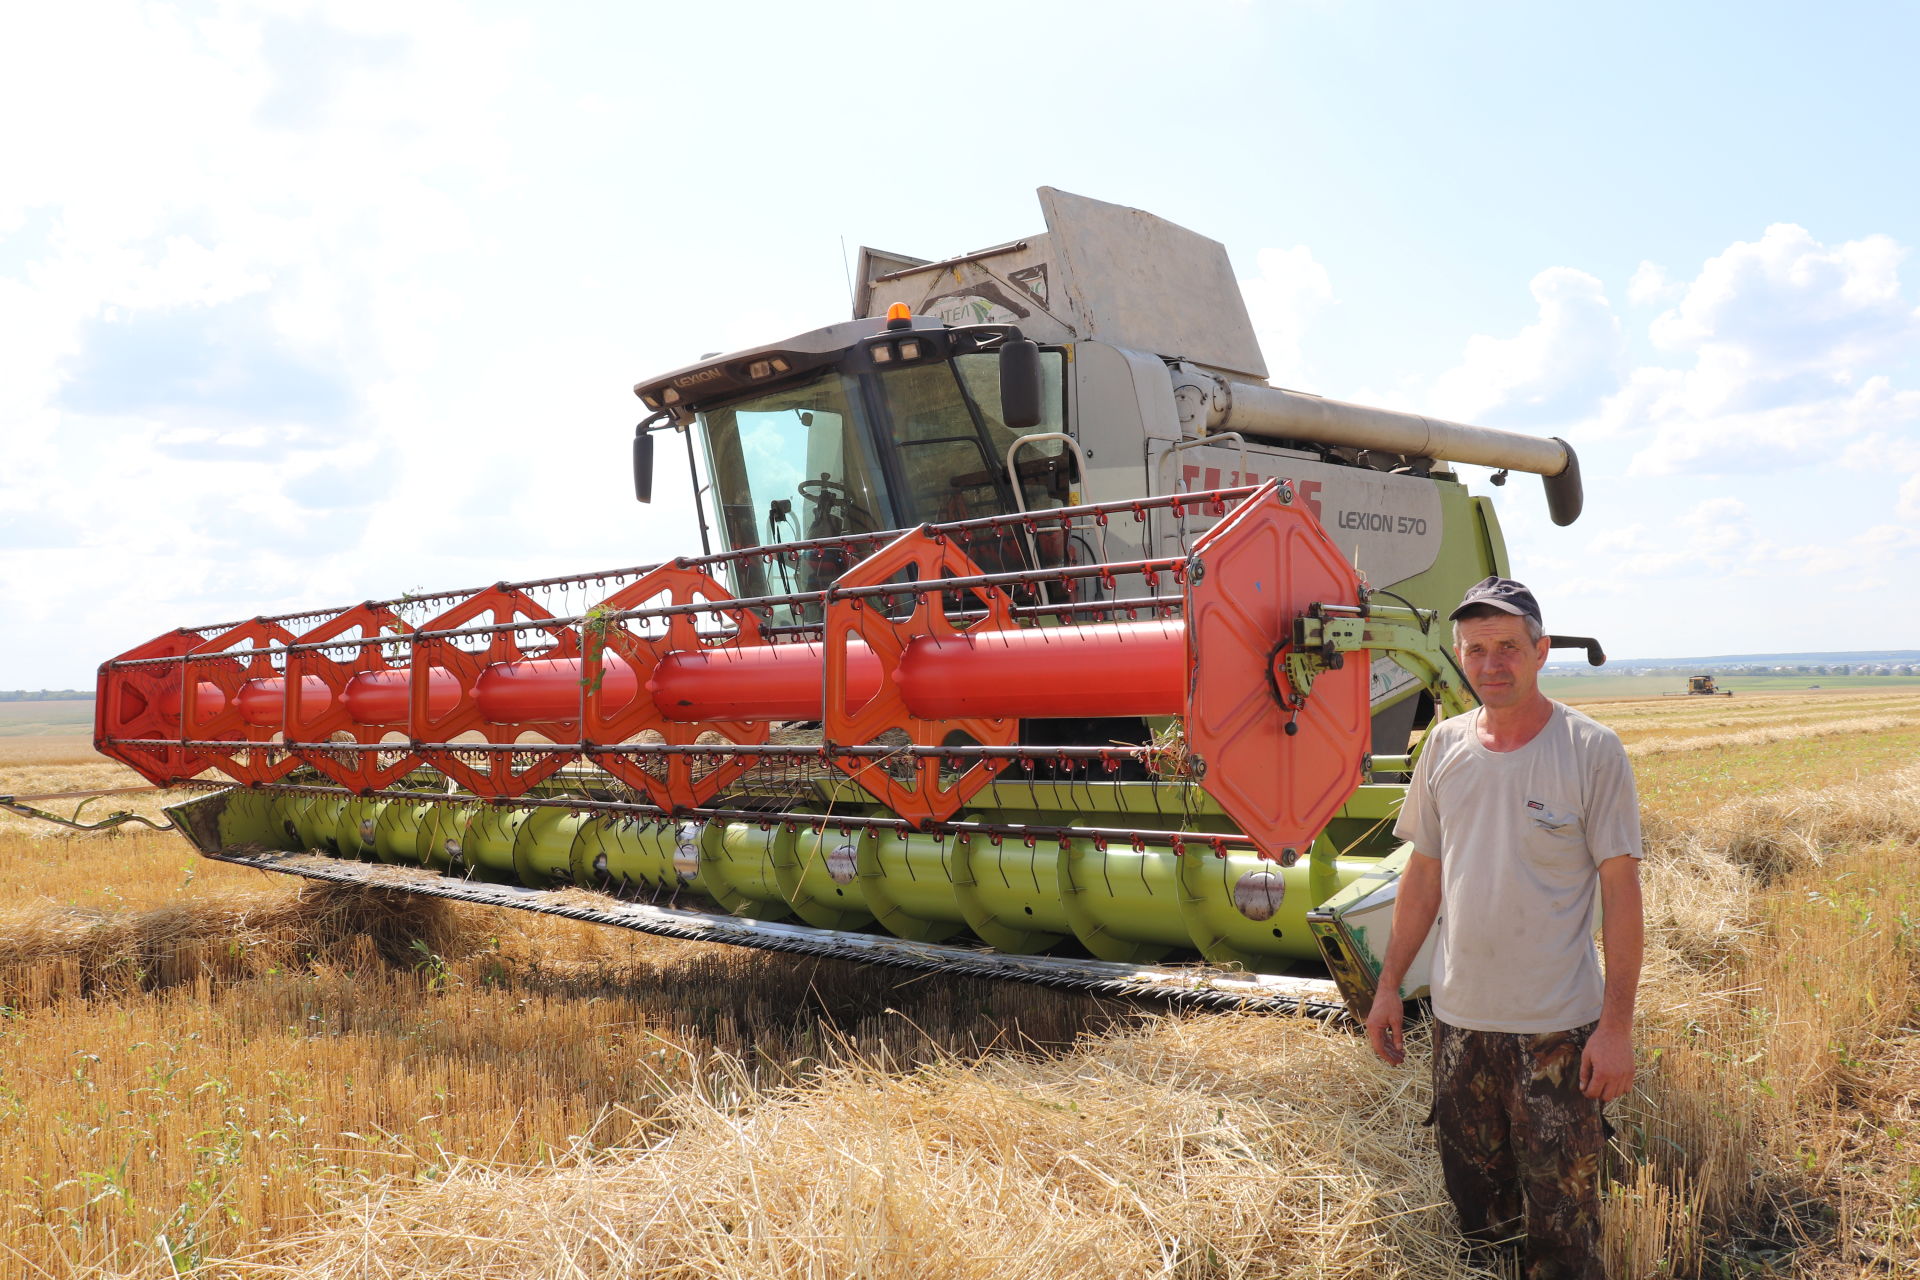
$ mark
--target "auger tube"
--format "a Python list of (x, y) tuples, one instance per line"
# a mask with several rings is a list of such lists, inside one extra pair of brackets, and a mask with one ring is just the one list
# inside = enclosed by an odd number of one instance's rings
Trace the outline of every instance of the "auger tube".
[(1544, 477), (1553, 520), (1558, 525), (1569, 525), (1581, 514), (1582, 498), (1577, 458), (1571, 446), (1557, 437), (1541, 437), (1329, 399), (1307, 393), (1236, 381), (1228, 383), (1227, 409), (1212, 430), (1232, 430), (1269, 438), (1293, 439), (1528, 472)]
[(1556, 476), (1566, 469), (1572, 456), (1564, 441), (1350, 403), (1284, 389), (1234, 381), (1224, 428), (1261, 436), (1298, 439)]

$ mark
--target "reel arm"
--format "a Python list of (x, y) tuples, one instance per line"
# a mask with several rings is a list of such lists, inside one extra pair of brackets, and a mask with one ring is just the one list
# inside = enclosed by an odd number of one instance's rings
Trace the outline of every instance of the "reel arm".
[(0, 809), (28, 819), (44, 821), (81, 832), (111, 831), (127, 823), (139, 823), (161, 832), (175, 830), (172, 823), (159, 823), (130, 811), (116, 811), (95, 822), (87, 823), (79, 821), (81, 812), (91, 800), (84, 800), (76, 808), (72, 818), (67, 818), (30, 806), (12, 796), (0, 795)]

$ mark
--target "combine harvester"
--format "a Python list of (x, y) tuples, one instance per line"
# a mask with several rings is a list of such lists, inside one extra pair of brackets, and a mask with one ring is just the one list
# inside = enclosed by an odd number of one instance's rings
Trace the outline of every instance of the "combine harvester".
[(633, 456), (638, 497), (650, 500), (656, 436), (681, 436), (693, 476), (703, 552), (674, 562), (180, 629), (133, 648), (100, 668), (96, 746), (158, 784), (209, 790), (169, 812), (205, 856), (243, 865), (760, 948), (1207, 1002), (1367, 1007), (1406, 850), (1390, 836), (1416, 727), (1473, 705), (1449, 651), (1444, 613), (1475, 580), (1509, 569), (1495, 513), (1447, 465), (1467, 462), (1543, 475), (1553, 520), (1568, 525), (1582, 506), (1576, 456), (1564, 442), (1362, 407), (1271, 387), (1223, 246), (1145, 213), (1042, 188), (1047, 234), (935, 263), (862, 249), (856, 319), (644, 380)]

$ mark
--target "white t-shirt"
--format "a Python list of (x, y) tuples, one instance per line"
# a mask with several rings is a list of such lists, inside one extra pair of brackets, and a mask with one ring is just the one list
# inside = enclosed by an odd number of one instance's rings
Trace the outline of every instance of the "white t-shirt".
[(1534, 1034), (1575, 1028), (1598, 1019), (1602, 1006), (1603, 982), (1592, 934), (1599, 864), (1615, 856), (1641, 856), (1641, 832), (1634, 781), (1625, 750), (1612, 730), (1557, 702), (1547, 724), (1527, 745), (1510, 752), (1492, 752), (1478, 740), (1480, 709), (1442, 721), (1431, 729), (1412, 777), (1394, 835), (1442, 863), (1442, 896), (1432, 966), (1432, 1003), (1435, 1016), (1453, 1026), (1474, 1030)]

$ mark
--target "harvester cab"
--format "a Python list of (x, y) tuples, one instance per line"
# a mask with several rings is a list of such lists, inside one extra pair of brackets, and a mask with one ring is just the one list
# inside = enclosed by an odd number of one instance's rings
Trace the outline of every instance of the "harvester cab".
[(676, 561), (180, 629), (102, 665), (96, 745), (157, 783), (206, 789), (174, 813), (206, 856), (307, 876), (561, 914), (656, 933), (891, 964), (1190, 999), (1364, 1009), (1371, 1000), (1405, 850), (1391, 836), (1418, 725), (1473, 705), (1441, 620), (1470, 583), (1509, 568), (1495, 512), (1452, 469), (1463, 462), (1542, 475), (1553, 520), (1569, 524), (1582, 506), (1577, 460), (1565, 442), (1359, 406), (1272, 387), (1222, 245), (1148, 214), (1042, 188), (1047, 232), (939, 262), (862, 249), (854, 319), (642, 380), (635, 494), (652, 495), (656, 436), (676, 435), (689, 455), (703, 546)]

